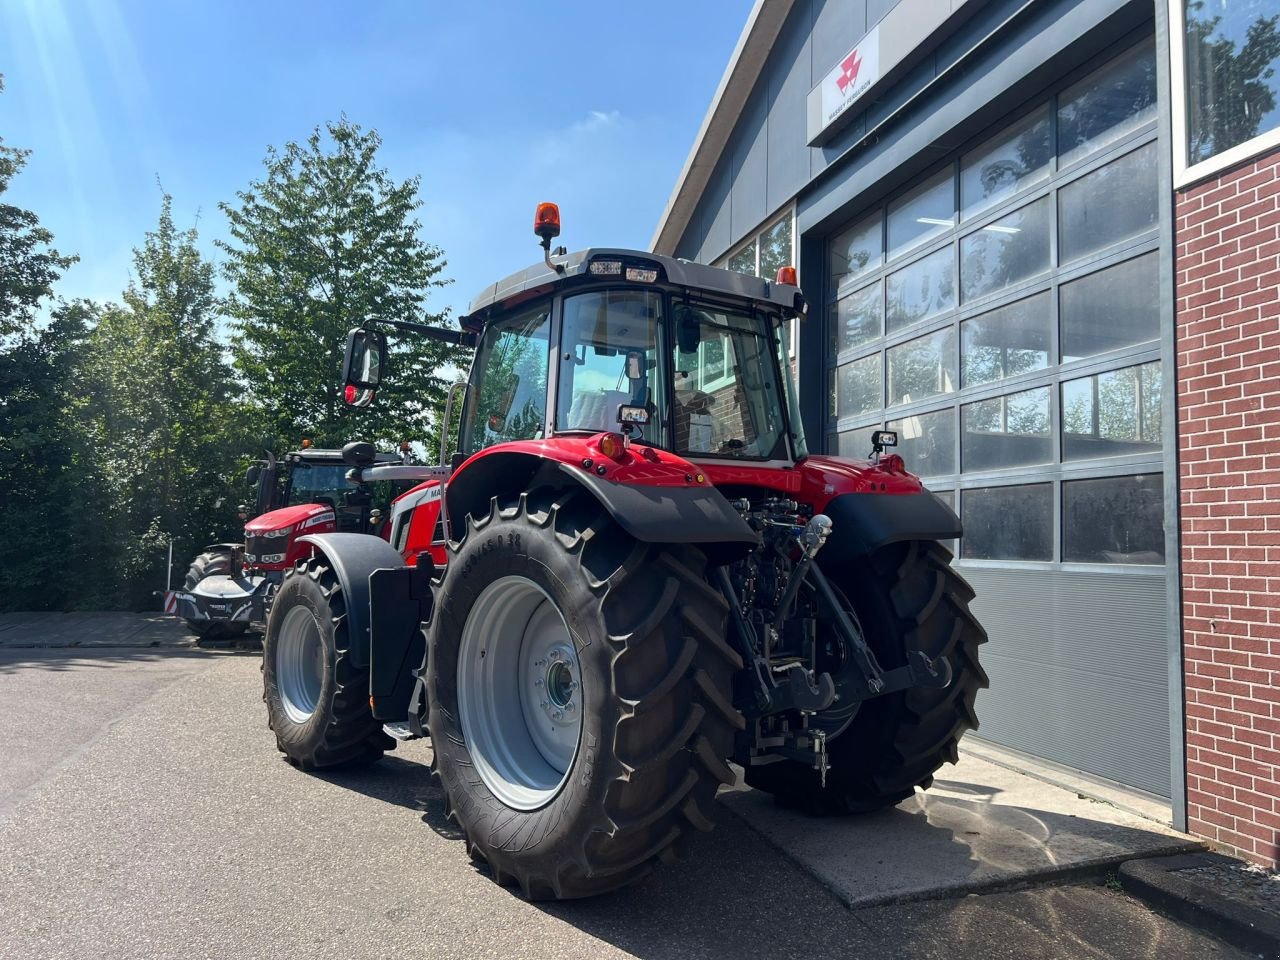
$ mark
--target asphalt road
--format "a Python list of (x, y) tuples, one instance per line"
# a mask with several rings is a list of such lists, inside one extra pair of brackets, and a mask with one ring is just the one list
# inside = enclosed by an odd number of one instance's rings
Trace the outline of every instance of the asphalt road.
[(678, 958), (1158, 958), (1246, 956), (1102, 886), (1087, 884), (852, 911), (726, 810), (717, 831), (698, 842), (691, 858), (623, 892), (591, 901), (531, 905), (472, 866), (442, 809), (426, 768), (430, 745), (412, 742), (369, 771), (321, 776), (302, 774), (281, 760), (266, 729), (257, 656), (171, 650), (0, 650), (0, 895), (0, 958), (311, 957)]

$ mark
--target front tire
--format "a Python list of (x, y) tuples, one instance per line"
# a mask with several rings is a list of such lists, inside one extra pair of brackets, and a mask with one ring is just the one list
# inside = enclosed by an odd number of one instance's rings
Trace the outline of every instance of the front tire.
[(375, 760), (395, 744), (369, 710), (369, 669), (358, 667), (352, 660), (345, 596), (327, 558), (317, 556), (288, 570), (271, 609), (264, 641), (262, 667), (269, 726), (276, 734), (277, 747), (294, 766), (307, 770)]
[(884, 547), (859, 564), (823, 571), (851, 599), (866, 640), (885, 671), (904, 665), (907, 652), (922, 651), (931, 658), (944, 657), (952, 664), (953, 680), (946, 688), (911, 688), (864, 702), (848, 724), (827, 742), (830, 765), (824, 788), (816, 771), (792, 760), (746, 769), (746, 783), (774, 795), (780, 802), (814, 813), (861, 813), (895, 805), (913, 794), (916, 787), (928, 788), (938, 767), (958, 759), (958, 742), (965, 732), (978, 726), (974, 705), (978, 690), (988, 686), (988, 679), (978, 660), (979, 646), (987, 640), (986, 632), (968, 610), (974, 591), (951, 566), (951, 553), (938, 542), (914, 541)]
[(585, 897), (622, 887), (676, 854), (691, 829), (711, 830), (715, 791), (735, 779), (725, 760), (744, 721), (731, 702), (732, 677), (742, 661), (725, 642), (726, 601), (702, 579), (705, 559), (697, 549), (641, 544), (623, 532), (589, 493), (575, 489), (526, 493), (469, 522), (461, 543), (452, 544), (429, 630), (427, 677), (435, 770), (446, 793), (446, 810), (465, 832), (469, 851), (502, 883), (517, 882), (530, 899)]

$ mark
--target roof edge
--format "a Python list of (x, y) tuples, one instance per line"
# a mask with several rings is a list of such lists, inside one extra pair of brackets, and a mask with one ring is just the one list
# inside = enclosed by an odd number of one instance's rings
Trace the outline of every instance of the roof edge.
[(761, 73), (769, 53), (794, 5), (795, 0), (756, 0), (752, 8), (668, 201), (650, 243), (652, 252), (673, 256), (677, 242), (687, 229), (700, 197)]

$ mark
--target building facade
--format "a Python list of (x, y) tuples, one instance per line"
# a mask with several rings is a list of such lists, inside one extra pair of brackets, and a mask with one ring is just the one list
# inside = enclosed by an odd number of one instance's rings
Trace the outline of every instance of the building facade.
[(1166, 807), (1170, 821), (1256, 860), (1275, 862), (1280, 824), (1280, 438), (1280, 48), (1280, 19), (1266, 0), (760, 0), (754, 7), (653, 240), (654, 250), (764, 276), (795, 262), (812, 311), (792, 334), (810, 447), (863, 457), (875, 428), (897, 429), (906, 464), (958, 510), (965, 527), (956, 562), (978, 592), (977, 609), (992, 636), (983, 658), (992, 683), (979, 700), (980, 736), (1010, 752), (1128, 788)]

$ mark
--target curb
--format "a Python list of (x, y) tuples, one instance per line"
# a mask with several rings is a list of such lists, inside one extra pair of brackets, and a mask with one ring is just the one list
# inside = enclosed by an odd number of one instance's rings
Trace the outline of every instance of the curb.
[(1197, 853), (1143, 860), (1130, 860), (1119, 867), (1119, 881), (1125, 890), (1166, 914), (1203, 929), (1240, 948), (1269, 957), (1280, 957), (1280, 917), (1222, 896), (1204, 886), (1177, 876), (1176, 871), (1193, 867), (1208, 866), (1236, 862), (1219, 854)]

